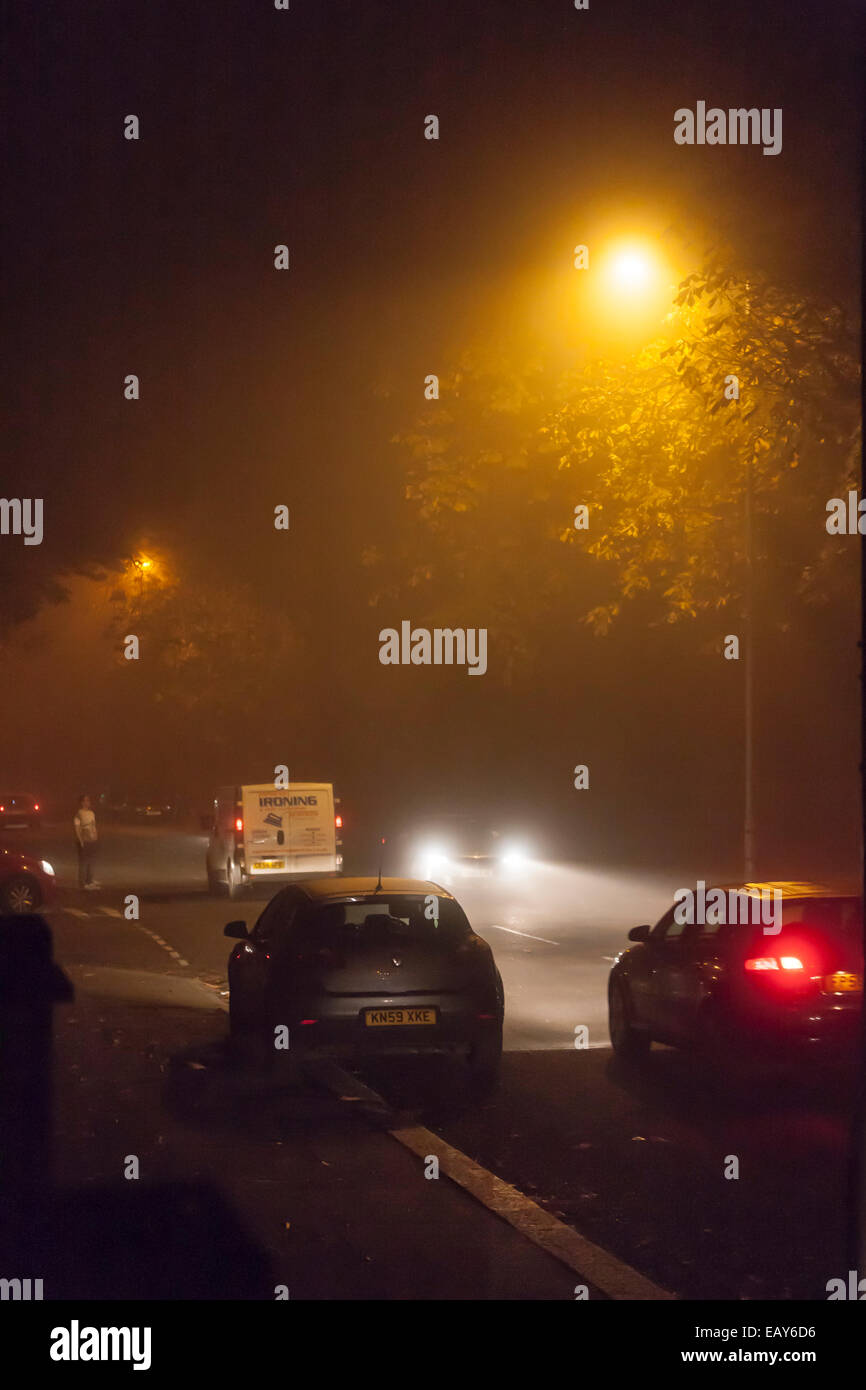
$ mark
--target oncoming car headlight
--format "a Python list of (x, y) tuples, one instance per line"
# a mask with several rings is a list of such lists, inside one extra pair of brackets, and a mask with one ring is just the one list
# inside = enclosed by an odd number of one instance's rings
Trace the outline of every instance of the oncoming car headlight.
[(442, 845), (435, 844), (422, 847), (418, 855), (419, 870), (423, 878), (430, 878), (444, 870), (449, 862), (449, 856), (447, 850)]
[(525, 867), (529, 861), (529, 856), (525, 846), (517, 843), (504, 845), (500, 855), (500, 863), (503, 869), (509, 872), (517, 871)]

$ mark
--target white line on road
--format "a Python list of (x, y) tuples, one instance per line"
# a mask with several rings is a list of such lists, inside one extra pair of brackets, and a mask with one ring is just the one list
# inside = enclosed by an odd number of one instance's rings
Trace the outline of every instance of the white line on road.
[(122, 915), (119, 909), (107, 906), (99, 906), (96, 910), (104, 915), (116, 918), (121, 918)]
[(63, 909), (65, 914), (80, 918), (88, 918), (90, 914), (82, 910), (69, 907)]
[[(440, 1171), (525, 1237), (612, 1300), (673, 1301), (676, 1296), (655, 1283), (542, 1208), (536, 1203), (424, 1127), (396, 1125), (386, 1131), (399, 1143), (423, 1160), (430, 1154), (437, 1155)], [(386, 1113), (389, 1108), (384, 1099), (356, 1078), (334, 1067), (316, 1073), (326, 1086), (343, 1099), (362, 1099)]]
[(436, 1154), (442, 1172), (524, 1236), (610, 1298), (618, 1300), (674, 1300), (674, 1296), (604, 1249), (590, 1241), (521, 1193), (425, 1128), (413, 1126), (389, 1131), (393, 1137), (422, 1160), (429, 1154)]
[(489, 924), (490, 929), (495, 929), (548, 944), (558, 946), (560, 943), (527, 932), (523, 932), (516, 929), (505, 927), (498, 924)]

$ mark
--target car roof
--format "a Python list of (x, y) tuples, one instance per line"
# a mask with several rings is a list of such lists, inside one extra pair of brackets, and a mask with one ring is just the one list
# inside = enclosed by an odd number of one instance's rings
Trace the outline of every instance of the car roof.
[(784, 899), (833, 898), (844, 898), (859, 897), (859, 892), (852, 890), (810, 881), (787, 881), (741, 882), (712, 885), (727, 892), (733, 892), (749, 896), (757, 897), (779, 891)]
[(437, 884), (425, 880), (405, 878), (383, 878), (377, 893), (378, 878), (371, 876), (350, 878), (336, 877), (312, 878), (295, 880), (291, 886), (298, 888), (312, 901), (405, 893), (428, 894), (432, 892), (441, 897), (450, 899), (452, 894)]

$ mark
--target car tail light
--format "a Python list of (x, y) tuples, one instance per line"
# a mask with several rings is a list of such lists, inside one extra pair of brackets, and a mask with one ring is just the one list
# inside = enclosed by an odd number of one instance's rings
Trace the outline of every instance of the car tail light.
[(34, 810), (38, 812), (40, 808), (39, 803), (35, 803), (34, 806)]
[(750, 971), (785, 970), (802, 970), (806, 967), (798, 956), (786, 956), (777, 957), (761, 957), (746, 959), (745, 964), (745, 969)]
[(243, 831), (243, 821), (242, 817), (237, 817), (235, 821), (235, 829), (238, 833)]
[(343, 825), (342, 815), (335, 815), (335, 827), (338, 829), (342, 829)]

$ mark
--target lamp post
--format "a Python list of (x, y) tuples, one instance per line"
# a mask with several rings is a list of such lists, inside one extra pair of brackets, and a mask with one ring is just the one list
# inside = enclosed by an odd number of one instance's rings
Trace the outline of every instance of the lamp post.
[(746, 882), (754, 881), (756, 871), (753, 790), (753, 766), (754, 680), (753, 657), (754, 604), (753, 581), (753, 474), (752, 461), (750, 456), (746, 464), (745, 491), (745, 531), (746, 569), (744, 591), (744, 812), (743, 839), (744, 876)]

